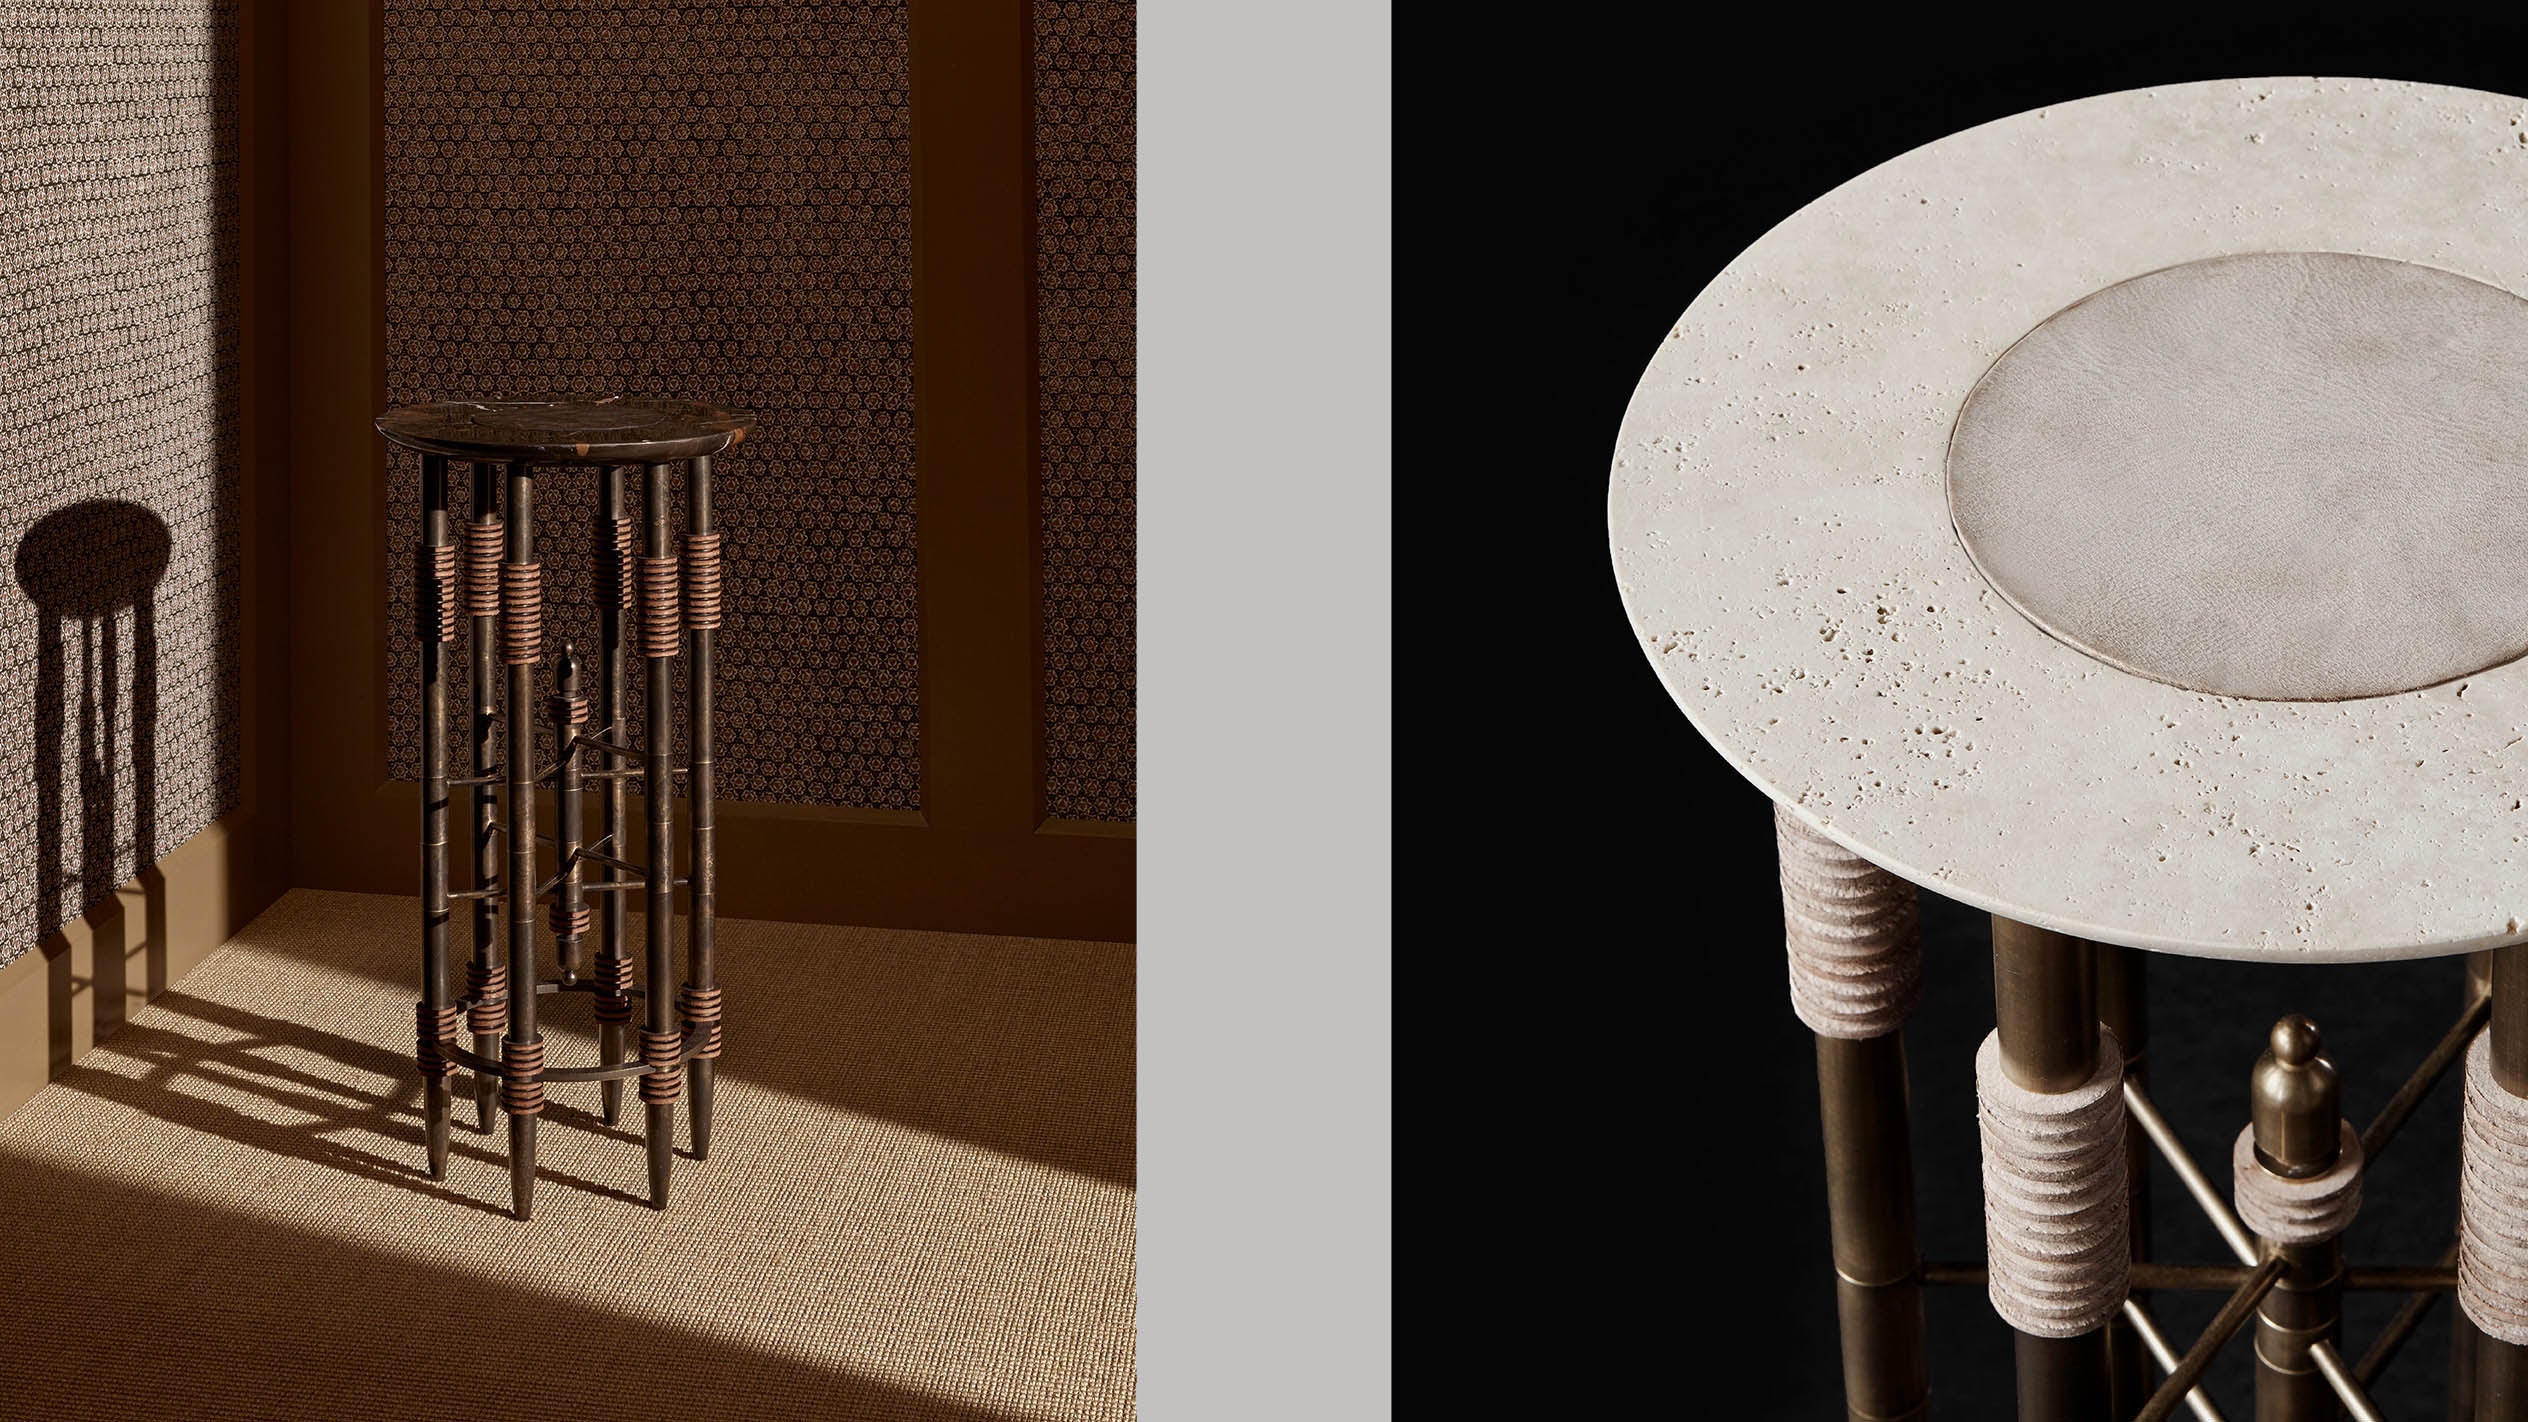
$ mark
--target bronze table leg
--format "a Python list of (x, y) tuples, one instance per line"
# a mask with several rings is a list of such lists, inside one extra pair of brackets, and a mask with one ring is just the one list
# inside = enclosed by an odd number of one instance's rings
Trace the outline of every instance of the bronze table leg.
[(1814, 1034), (1847, 1416), (1854, 1422), (1898, 1422), (1927, 1415), (1929, 1388), (1902, 1030), (1919, 990), (1922, 952), (1917, 891), (1779, 808), (1775, 813), (1791, 1006)]
[(1816, 1045), (1827, 1164), (1827, 1182), (1848, 1417), (1854, 1422), (1895, 1422), (1928, 1416), (1929, 1385), (1907, 1105), (1908, 1087), (1902, 1029), (1879, 1037), (1855, 1040), (1817, 1035)]
[[(501, 520), (497, 466), (476, 462), (472, 467), (473, 505), (462, 573), (470, 632), (472, 707), (470, 793), (475, 898), (473, 902), (474, 951), (468, 966), (469, 1022), (477, 1055), (497, 1062), (508, 1010), (506, 969), (499, 956), (500, 872), (497, 787), (499, 715), (496, 642), (500, 606), (499, 563), (505, 536)], [(499, 1082), (489, 1073), (474, 1076), (478, 1130), (490, 1132)]]
[(510, 1115), (510, 1157), (513, 1211), (521, 1221), (532, 1217), (538, 1117), (544, 1107), (542, 1071), (544, 1046), (537, 1024), (535, 765), (534, 679), (541, 648), (541, 579), (533, 542), (533, 476), (523, 463), (508, 466), (508, 548), (502, 567), (504, 658), (508, 671), (506, 732), (507, 823), (504, 830), (509, 861), (505, 895), (509, 932), (509, 979), (513, 993), (503, 1051), (503, 1103)]
[[(2092, 944), (1995, 916), (1993, 938), (1997, 1025), (2003, 1070), (2020, 1088), (2045, 1093), (2065, 1092), (2084, 1084), (2097, 1069), (2099, 1042)], [(2105, 1422), (2110, 1417), (2106, 1331), (2101, 1328), (2066, 1339), (2022, 1333), (2016, 1336), (2018, 1414), (2024, 1422)]]
[[(624, 477), (621, 465), (603, 469), (595, 533), (598, 547), (599, 697), (597, 716), (607, 742), (619, 747), (626, 743), (625, 686), (625, 619), (635, 600), (635, 528), (624, 506)], [(624, 892), (603, 895), (597, 977), (599, 988), (595, 1012), (599, 1027), (601, 1067), (624, 1062), (632, 1017), (630, 994), (633, 976), (627, 941), (628, 903)], [(609, 761), (601, 795), (601, 839), (606, 853), (618, 859), (628, 858), (627, 790), (623, 764)], [(609, 1126), (619, 1124), (625, 1084), (620, 1077), (602, 1083), (603, 1119)]]
[(721, 997), (714, 965), (714, 802), (712, 677), (715, 632), (720, 620), (720, 539), (712, 524), (710, 457), (692, 459), (688, 467), (689, 520), (686, 541), (685, 612), (690, 651), (687, 793), (689, 810), (688, 978), (679, 995), (680, 1014), (689, 1022), (705, 1024), (708, 1038), (689, 1064), (691, 1146), (697, 1159), (708, 1159), (715, 1092), (715, 1061), (720, 1052)]
[(649, 1069), (640, 1078), (640, 1093), (645, 1105), (651, 1204), (663, 1210), (667, 1203), (672, 1172), (675, 1107), (682, 1085), (681, 1041), (669, 987), (673, 973), (674, 785), (671, 758), (675, 716), (672, 661), (679, 649), (681, 613), (676, 560), (669, 552), (668, 515), (669, 464), (653, 463), (645, 467), (643, 555), (640, 564), (640, 634), (647, 672), (644, 785), (649, 831), (647, 882), (645, 1002), (647, 1024), (642, 1033), (642, 1059)]
[[(2147, 1088), (2147, 958), (2141, 951), (2097, 943), (2094, 948), (2099, 1020), (2114, 1037), (2123, 1053), (2124, 1079)], [(2111, 1404), (2115, 1416), (2126, 1417), (2138, 1411), (2153, 1391), (2143, 1365), (2147, 1346), (2131, 1318), (2121, 1314), (2108, 1325)], [(2141, 1132), (2127, 1130), (2125, 1142), (2130, 1257), (2137, 1262), (2148, 1259), (2150, 1249), (2149, 1141)], [(2147, 1291), (2135, 1290), (2129, 1294), (2134, 1303), (2146, 1309), (2150, 1300)]]
[(439, 1041), (456, 1033), (459, 1014), (447, 995), (447, 929), (450, 916), (446, 769), (447, 655), (455, 624), (455, 551), (450, 541), (446, 505), (448, 470), (444, 457), (423, 457), (424, 528), (417, 582), (422, 693), (421, 885), (423, 905), (422, 995), (417, 1016), (417, 1053), (425, 1081), (425, 1122), (428, 1169), (432, 1179), (444, 1179), (448, 1156), (452, 1065), (441, 1053)]

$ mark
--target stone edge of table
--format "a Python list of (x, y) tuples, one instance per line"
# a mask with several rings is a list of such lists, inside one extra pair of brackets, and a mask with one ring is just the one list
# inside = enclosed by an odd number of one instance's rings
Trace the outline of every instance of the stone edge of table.
[(591, 464), (669, 462), (720, 454), (743, 443), (754, 427), (753, 417), (689, 401), (627, 400), (619, 408), (656, 410), (660, 418), (641, 426), (596, 426), (579, 430), (506, 428), (473, 418), (478, 413), (587, 405), (594, 409), (616, 401), (546, 401), (449, 401), (398, 407), (380, 414), (373, 423), (379, 434), (401, 448), (465, 460), (520, 461), (549, 464)]

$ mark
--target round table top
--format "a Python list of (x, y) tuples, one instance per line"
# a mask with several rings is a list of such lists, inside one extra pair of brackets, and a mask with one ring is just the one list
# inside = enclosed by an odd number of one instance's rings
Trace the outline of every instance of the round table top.
[(1690, 721), (1744, 775), (1832, 838), (1903, 877), (1982, 909), (2108, 943), (2207, 956), (2299, 961), (2385, 959), (2467, 951), (2528, 939), (2528, 599), (2498, 555), (2528, 549), (2528, 378), (2502, 363), (2528, 277), (2528, 100), (2372, 79), (2275, 78), (2126, 91), (2016, 115), (1925, 145), (1845, 183), (1771, 229), (1696, 297), (1645, 370), (1618, 435), (1608, 498), (1614, 568), (1640, 644)]
[(389, 442), (417, 451), (468, 460), (541, 464), (665, 463), (718, 454), (742, 441), (752, 428), (752, 418), (689, 401), (609, 396), (555, 400), (451, 401), (396, 408), (379, 416), (374, 425)]

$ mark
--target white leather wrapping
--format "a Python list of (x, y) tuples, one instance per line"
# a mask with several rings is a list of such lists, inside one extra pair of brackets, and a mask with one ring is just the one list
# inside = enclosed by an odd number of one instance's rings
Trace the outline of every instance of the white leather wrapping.
[(2287, 1244), (2318, 1243), (2339, 1236), (2356, 1215), (2360, 1204), (2365, 1162), (2359, 1137), (2349, 1122), (2340, 1122), (2341, 1143), (2336, 1164), (2323, 1174), (2301, 1178), (2282, 1177), (2265, 1169), (2254, 1156), (2253, 1125), (2243, 1128), (2233, 1147), (2234, 1204), (2241, 1221), (2261, 1238)]
[(2098, 1069), (2086, 1083), (2059, 1095), (2031, 1091), (2012, 1083), (2002, 1069), (1998, 1031), (1988, 1035), (1975, 1057), (1987, 1238), (1988, 1294), (1997, 1313), (2016, 1330), (2041, 1337), (2072, 1337), (2104, 1326), (2126, 1298), (2130, 1266), (2120, 1045), (2101, 1027)]
[(2467, 1054), (2462, 1118), (2460, 1198), (2460, 1250), (2456, 1291), (2460, 1306), (2481, 1331), (2510, 1344), (2528, 1346), (2528, 1101), (2510, 1094), (2491, 1075), (2488, 1034), (2479, 1034)]
[(1921, 964), (1918, 894), (1914, 886), (1840, 847), (1778, 804), (1775, 811), (1791, 1001), (1796, 1015), (1819, 1035), (1851, 1039), (1875, 1037), (1898, 1029), (1910, 1015), (1918, 998)]

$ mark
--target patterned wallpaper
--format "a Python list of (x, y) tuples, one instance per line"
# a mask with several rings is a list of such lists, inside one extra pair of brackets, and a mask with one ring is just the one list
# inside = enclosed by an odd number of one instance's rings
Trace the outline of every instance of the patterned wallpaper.
[(1135, 818), (1135, 7), (1131, 0), (1037, 0), (1034, 6), (1043, 607), (1047, 806), (1055, 817), (1129, 822)]
[[(391, 402), (617, 392), (699, 399), (756, 414), (760, 434), (717, 467), (714, 516), (725, 535), (727, 618), (718, 644), (719, 785), (724, 799), (898, 809), (919, 807), (918, 612), (916, 608), (909, 108), (904, 4), (807, 0), (674, 4), (627, 0), (385, 0), (385, 146), (388, 394)], [(391, 755), (396, 775), (418, 778), (418, 655), (408, 629), (419, 512), (417, 460), (399, 455), (389, 465)], [(540, 476), (537, 515), (551, 633), (594, 645), (589, 538), (596, 475), (588, 471)]]
[(0, 0), (0, 365), (0, 533), (10, 549), (12, 578), (0, 600), (0, 859), (19, 867), (0, 877), (0, 962), (17, 956), (239, 803), (238, 470), (233, 464), (238, 356), (223, 303), (236, 289), (235, 0)]

